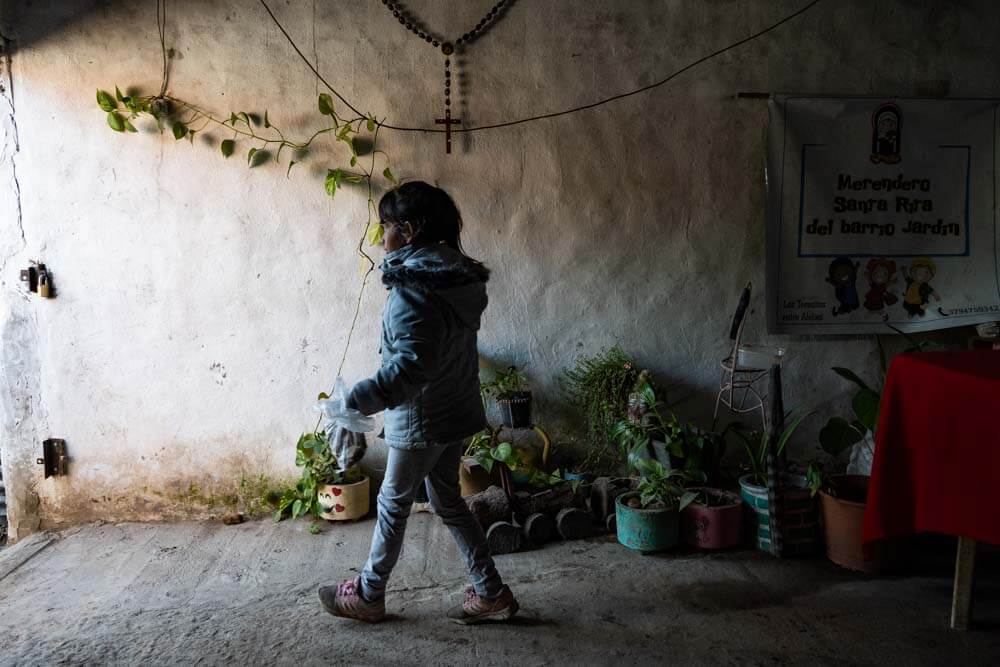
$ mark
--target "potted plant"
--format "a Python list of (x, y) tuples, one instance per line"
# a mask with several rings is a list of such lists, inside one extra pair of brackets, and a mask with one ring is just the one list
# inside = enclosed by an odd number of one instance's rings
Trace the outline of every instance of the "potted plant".
[(628, 548), (644, 553), (652, 553), (673, 548), (680, 541), (680, 512), (695, 498), (695, 493), (684, 489), (683, 483), (686, 476), (680, 471), (667, 469), (654, 459), (634, 459), (633, 463), (639, 477), (634, 491), (618, 496), (615, 502), (617, 536), (619, 543)]
[(460, 467), (459, 478), (461, 493), (463, 497), (471, 496), (484, 490), (496, 482), (493, 472), (493, 461), (492, 452), (499, 443), (499, 429), (490, 428), (472, 436), (463, 456)]
[(703, 475), (712, 480), (717, 479), (719, 466), (724, 452), (725, 434), (706, 431), (689, 422), (682, 424), (672, 412), (664, 413), (661, 409), (663, 404), (658, 400), (651, 381), (641, 382), (648, 371), (643, 371), (630, 399), (629, 418), (618, 422), (612, 434), (622, 456), (637, 449), (642, 457), (655, 459), (668, 469), (679, 468), (696, 475)]
[(484, 470), (487, 476), (491, 475), (498, 464), (506, 465), (511, 474), (512, 480), (535, 487), (543, 487), (564, 481), (558, 471), (548, 473), (525, 460), (523, 454), (510, 443), (499, 439), (500, 428), (494, 428), (480, 433), (473, 437), (465, 452), (466, 460), (473, 462)]
[(532, 423), (531, 416), (532, 393), (527, 390), (527, 377), (513, 365), (504, 370), (497, 371), (493, 380), (482, 384), (481, 390), (485, 396), (492, 396), (499, 405), (501, 410), (501, 418), (503, 425), (509, 428), (530, 428)]
[(743, 518), (743, 502), (739, 495), (725, 490), (706, 487), (697, 487), (688, 489), (696, 494), (694, 499), (680, 512), (682, 539), (689, 545), (703, 549), (725, 549), (734, 547), (741, 543)]
[(629, 396), (633, 391), (639, 372), (635, 362), (622, 351), (620, 347), (616, 346), (593, 356), (580, 356), (572, 368), (566, 369), (560, 379), (560, 383), (570, 403), (582, 412), (586, 426), (587, 456), (581, 467), (590, 473), (614, 472), (626, 459), (615, 445), (614, 431), (616, 423), (626, 418), (628, 412)]
[(370, 480), (357, 467), (341, 470), (330, 448), (329, 438), (324, 431), (303, 434), (299, 439), (296, 448), (296, 465), (302, 468), (301, 476), (295, 487), (287, 490), (276, 500), (275, 521), (280, 521), (286, 516), (293, 518), (310, 515), (333, 521), (354, 520), (367, 516), (370, 504)]
[[(875, 445), (874, 436), (878, 422), (881, 397), (880, 392), (871, 387), (854, 371), (841, 367), (832, 367), (833, 371), (856, 386), (857, 390), (850, 401), (855, 418), (849, 422), (845, 419), (837, 416), (830, 418), (820, 433), (821, 447), (835, 458), (846, 449), (854, 447), (848, 466), (848, 472), (869, 474)], [(928, 341), (920, 341), (891, 325), (886, 325), (907, 341), (906, 352), (919, 352), (928, 347)], [(880, 336), (875, 336), (879, 354), (880, 380), (883, 384), (888, 365), (887, 356)]]
[[(785, 555), (801, 555), (814, 553), (819, 543), (818, 513), (815, 502), (810, 491), (806, 475), (786, 472), (783, 478), (782, 511), (785, 527), (782, 537)], [(772, 552), (766, 459), (768, 436), (763, 432), (755, 446), (751, 438), (737, 430), (736, 433), (742, 437), (748, 455), (750, 473), (740, 477), (741, 496), (751, 513), (756, 531), (756, 546), (761, 551)], [(794, 418), (779, 435), (776, 454), (781, 456), (789, 440), (804, 418), (812, 413), (807, 413)]]
[(866, 572), (876, 572), (881, 566), (881, 560), (877, 557), (866, 562), (862, 545), (862, 526), (870, 477), (863, 475), (838, 474), (825, 478), (823, 486), (819, 493), (827, 556), (833, 562), (848, 569)]
[[(812, 463), (807, 472), (811, 493), (819, 495), (827, 555), (831, 561), (848, 569), (869, 572), (879, 569), (881, 564), (878, 558), (870, 561), (865, 560), (861, 542), (862, 528), (869, 479), (868, 475), (846, 474), (834, 474), (821, 464)], [(874, 448), (874, 433), (878, 419), (880, 395), (855, 373), (847, 368), (833, 367), (833, 371), (858, 386), (851, 402), (854, 418), (850, 423), (842, 417), (832, 417), (819, 433), (820, 446), (831, 458), (836, 466), (838, 458), (844, 451), (861, 443), (863, 458), (870, 463)]]

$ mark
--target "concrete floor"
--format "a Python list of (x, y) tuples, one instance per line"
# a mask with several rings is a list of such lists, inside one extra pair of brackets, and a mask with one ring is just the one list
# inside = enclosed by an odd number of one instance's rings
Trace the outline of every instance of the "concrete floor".
[(976, 597), (980, 630), (964, 633), (947, 630), (950, 584), (946, 571), (909, 577), (874, 578), (842, 571), (823, 559), (784, 562), (750, 551), (721, 554), (682, 552), (668, 556), (643, 556), (626, 551), (610, 538), (550, 545), (543, 550), (499, 557), (497, 565), (522, 602), (522, 613), (513, 624), (462, 627), (441, 618), (448, 607), (460, 600), (465, 578), (449, 534), (431, 514), (412, 516), (406, 548), (389, 590), (389, 621), (373, 627), (330, 617), (318, 605), (315, 588), (359, 568), (366, 554), (372, 523), (328, 526), (320, 536), (308, 534), (307, 523), (257, 521), (230, 527), (215, 523), (90, 525), (55, 534), (39, 534), (0, 552), (0, 665), (69, 664), (520, 664), (823, 664), (995, 664), (1000, 660), (1000, 583), (995, 568), (981, 568)]

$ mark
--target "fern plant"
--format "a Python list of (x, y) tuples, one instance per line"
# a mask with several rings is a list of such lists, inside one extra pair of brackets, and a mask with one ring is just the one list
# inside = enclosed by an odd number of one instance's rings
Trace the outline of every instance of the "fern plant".
[(622, 458), (614, 446), (614, 433), (616, 423), (625, 418), (628, 411), (628, 399), (639, 373), (636, 363), (618, 345), (593, 356), (580, 356), (573, 367), (565, 371), (560, 381), (570, 403), (583, 412), (589, 449), (586, 467), (592, 468), (620, 463)]

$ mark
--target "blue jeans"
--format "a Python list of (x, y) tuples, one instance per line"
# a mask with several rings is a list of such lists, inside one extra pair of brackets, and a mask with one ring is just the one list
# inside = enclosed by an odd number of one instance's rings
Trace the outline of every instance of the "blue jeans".
[(374, 601), (384, 596), (388, 578), (400, 555), (407, 521), (419, 485), (424, 482), (432, 509), (449, 528), (468, 567), (470, 581), (477, 594), (484, 597), (499, 596), (503, 584), (492, 560), (483, 530), (468, 508), (459, 490), (459, 468), (463, 447), (462, 442), (452, 442), (416, 449), (389, 448), (386, 472), (377, 499), (377, 521), (368, 559), (361, 576), (361, 594), (367, 601)]

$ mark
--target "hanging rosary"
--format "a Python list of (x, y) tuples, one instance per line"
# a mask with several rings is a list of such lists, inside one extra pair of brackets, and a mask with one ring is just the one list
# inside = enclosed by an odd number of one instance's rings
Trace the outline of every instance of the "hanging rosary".
[(445, 57), (444, 66), (444, 95), (445, 113), (444, 118), (435, 119), (435, 124), (444, 125), (447, 154), (451, 154), (452, 126), (460, 124), (461, 119), (452, 117), (451, 110), (451, 57), (459, 47), (469, 44), (484, 33), (486, 27), (494, 23), (503, 9), (512, 0), (499, 0), (475, 26), (452, 42), (431, 34), (423, 29), (410, 13), (401, 9), (398, 5), (388, 0), (382, 0), (382, 3), (405, 28), (435, 48), (440, 48)]

